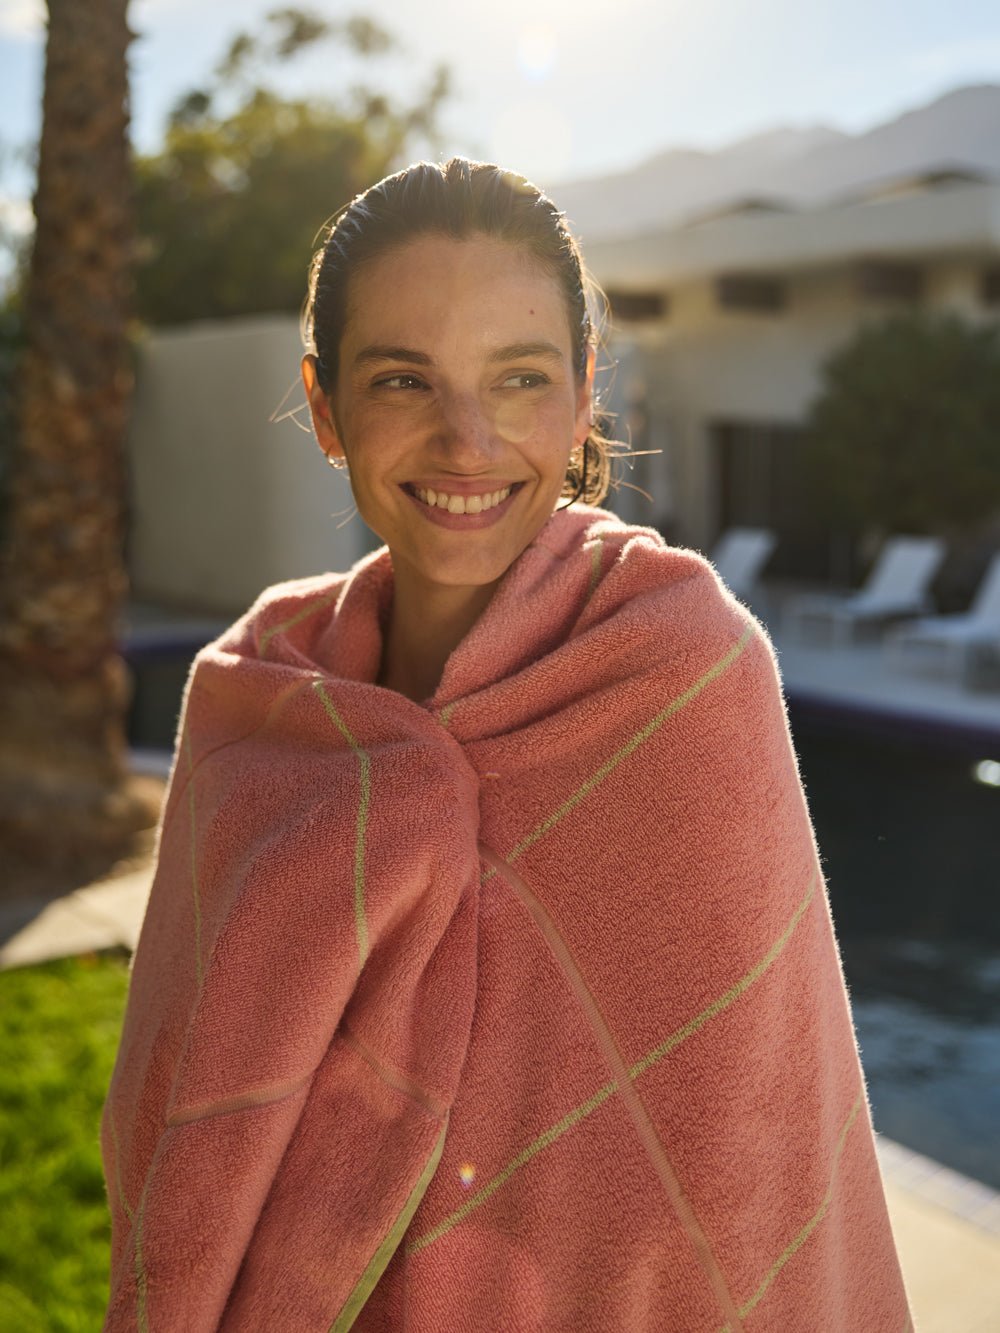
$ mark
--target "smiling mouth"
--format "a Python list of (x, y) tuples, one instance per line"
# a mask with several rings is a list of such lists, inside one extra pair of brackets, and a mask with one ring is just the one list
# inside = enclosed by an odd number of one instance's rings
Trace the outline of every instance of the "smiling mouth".
[(513, 483), (495, 490), (469, 495), (459, 495), (413, 485), (409, 485), (404, 488), (419, 501), (430, 508), (437, 508), (454, 515), (477, 514), (486, 512), (503, 503), (523, 483)]

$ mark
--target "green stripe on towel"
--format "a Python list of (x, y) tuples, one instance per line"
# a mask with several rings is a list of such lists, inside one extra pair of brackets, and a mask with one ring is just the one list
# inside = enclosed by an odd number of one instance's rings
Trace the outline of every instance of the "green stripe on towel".
[[(514, 1173), (605, 1102), (619, 1089), (613, 1079), (530, 1143), (490, 1181), (461, 1207), (430, 1230), (407, 1244), (407, 1254), (414, 1253), (439, 1240), (500, 1189)], [(730, 988), (667, 1039), (645, 1055), (629, 1069), (629, 1078), (636, 1079), (735, 1002), (770, 968), (783, 951), (814, 896), (818, 881), (815, 874), (786, 928), (760, 961)]]
[(312, 685), (327, 713), (359, 760), (360, 772), (360, 795), (356, 826), (354, 869), (354, 907), (359, 959), (359, 972), (364, 966), (368, 953), (368, 935), (365, 908), (365, 890), (364, 869), (367, 822), (370, 803), (371, 771), (370, 755), (359, 744), (340, 716), (327, 694), (321, 680), (315, 680)]
[[(842, 1128), (834, 1152), (829, 1186), (817, 1210), (792, 1240), (767, 1272), (754, 1293), (740, 1308), (738, 1313), (742, 1319), (755, 1308), (781, 1270), (808, 1238), (817, 1225), (821, 1222), (831, 1203), (835, 1187), (838, 1166), (849, 1130), (855, 1121), (862, 1104), (862, 1093), (859, 1093)], [(721, 1327), (718, 1333), (731, 1333), (730, 1324)]]
[(114, 1114), (112, 1109), (109, 1105), (108, 1114), (108, 1122), (113, 1143), (115, 1159), (114, 1165), (116, 1189), (119, 1202), (125, 1216), (131, 1224), (134, 1219), (134, 1214), (125, 1195), (120, 1169), (121, 1151), (117, 1130), (114, 1121)]
[(330, 1333), (347, 1333), (374, 1289), (393, 1255), (397, 1249), (408, 1226), (436, 1171), (442, 1154), (449, 1122), (446, 1117), (429, 1159), (398, 1217), (371, 1260), (331, 1328)]
[(339, 586), (323, 597), (309, 603), (295, 614), (284, 621), (269, 628), (261, 634), (259, 642), (259, 656), (264, 658), (272, 638), (285, 632), (326, 607), (338, 596), (341, 590)]
[[(532, 832), (522, 839), (505, 858), (510, 865), (526, 851), (547, 835), (566, 815), (570, 813), (622, 762), (629, 757), (671, 717), (680, 711), (732, 665), (740, 656), (755, 634), (755, 623), (750, 622), (736, 643), (700, 677), (681, 694), (675, 698), (609, 758), (589, 777), (550, 815)], [(491, 879), (497, 872), (492, 868), (481, 877), (484, 883)]]
[(587, 601), (591, 598), (599, 582), (602, 564), (604, 541), (603, 537), (599, 536), (590, 551), (591, 561), (591, 567), (587, 593)]

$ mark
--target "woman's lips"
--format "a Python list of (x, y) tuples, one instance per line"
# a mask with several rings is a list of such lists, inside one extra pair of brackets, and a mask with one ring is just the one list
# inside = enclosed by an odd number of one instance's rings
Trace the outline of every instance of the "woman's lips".
[(450, 529), (468, 531), (490, 526), (501, 518), (510, 506), (523, 483), (496, 483), (488, 490), (482, 481), (459, 483), (450, 483), (448, 489), (437, 489), (433, 484), (409, 483), (402, 488), (429, 521)]

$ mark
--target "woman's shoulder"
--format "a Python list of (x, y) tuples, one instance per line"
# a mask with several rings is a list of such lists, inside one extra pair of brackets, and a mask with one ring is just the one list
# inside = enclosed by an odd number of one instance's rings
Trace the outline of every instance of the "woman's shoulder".
[(623, 602), (636, 598), (653, 597), (689, 601), (709, 618), (725, 615), (744, 621), (751, 613), (729, 591), (708, 559), (696, 549), (671, 544), (654, 528), (625, 522), (608, 511), (576, 506), (561, 516), (551, 537), (561, 545), (563, 557), (574, 555), (589, 559), (596, 572), (594, 593), (603, 588), (605, 600)]
[(670, 544), (654, 529), (627, 523), (602, 511), (591, 511), (590, 521), (578, 528), (577, 539), (590, 556), (597, 573), (577, 631), (603, 623), (656, 657), (663, 654), (672, 659), (723, 656), (736, 646), (758, 645), (746, 658), (770, 676), (776, 672), (773, 649), (766, 629), (749, 608), (728, 589), (709, 560), (695, 549)]
[(318, 574), (278, 583), (263, 590), (248, 610), (198, 656), (200, 660), (225, 658), (277, 664), (361, 680), (372, 677), (371, 658), (377, 663), (381, 619), (391, 592), (391, 565), (384, 547), (365, 556), (346, 572)]
[(326, 606), (333, 606), (351, 575), (344, 573), (327, 573), (280, 582), (265, 588), (246, 611), (215, 641), (214, 648), (241, 656), (265, 656), (272, 641)]

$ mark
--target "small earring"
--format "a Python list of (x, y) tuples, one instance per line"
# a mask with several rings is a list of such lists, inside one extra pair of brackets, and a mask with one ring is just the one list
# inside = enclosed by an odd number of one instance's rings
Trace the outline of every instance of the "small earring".
[(328, 464), (337, 471), (343, 470), (346, 466), (346, 459), (339, 457), (333, 456), (325, 450), (324, 455)]

